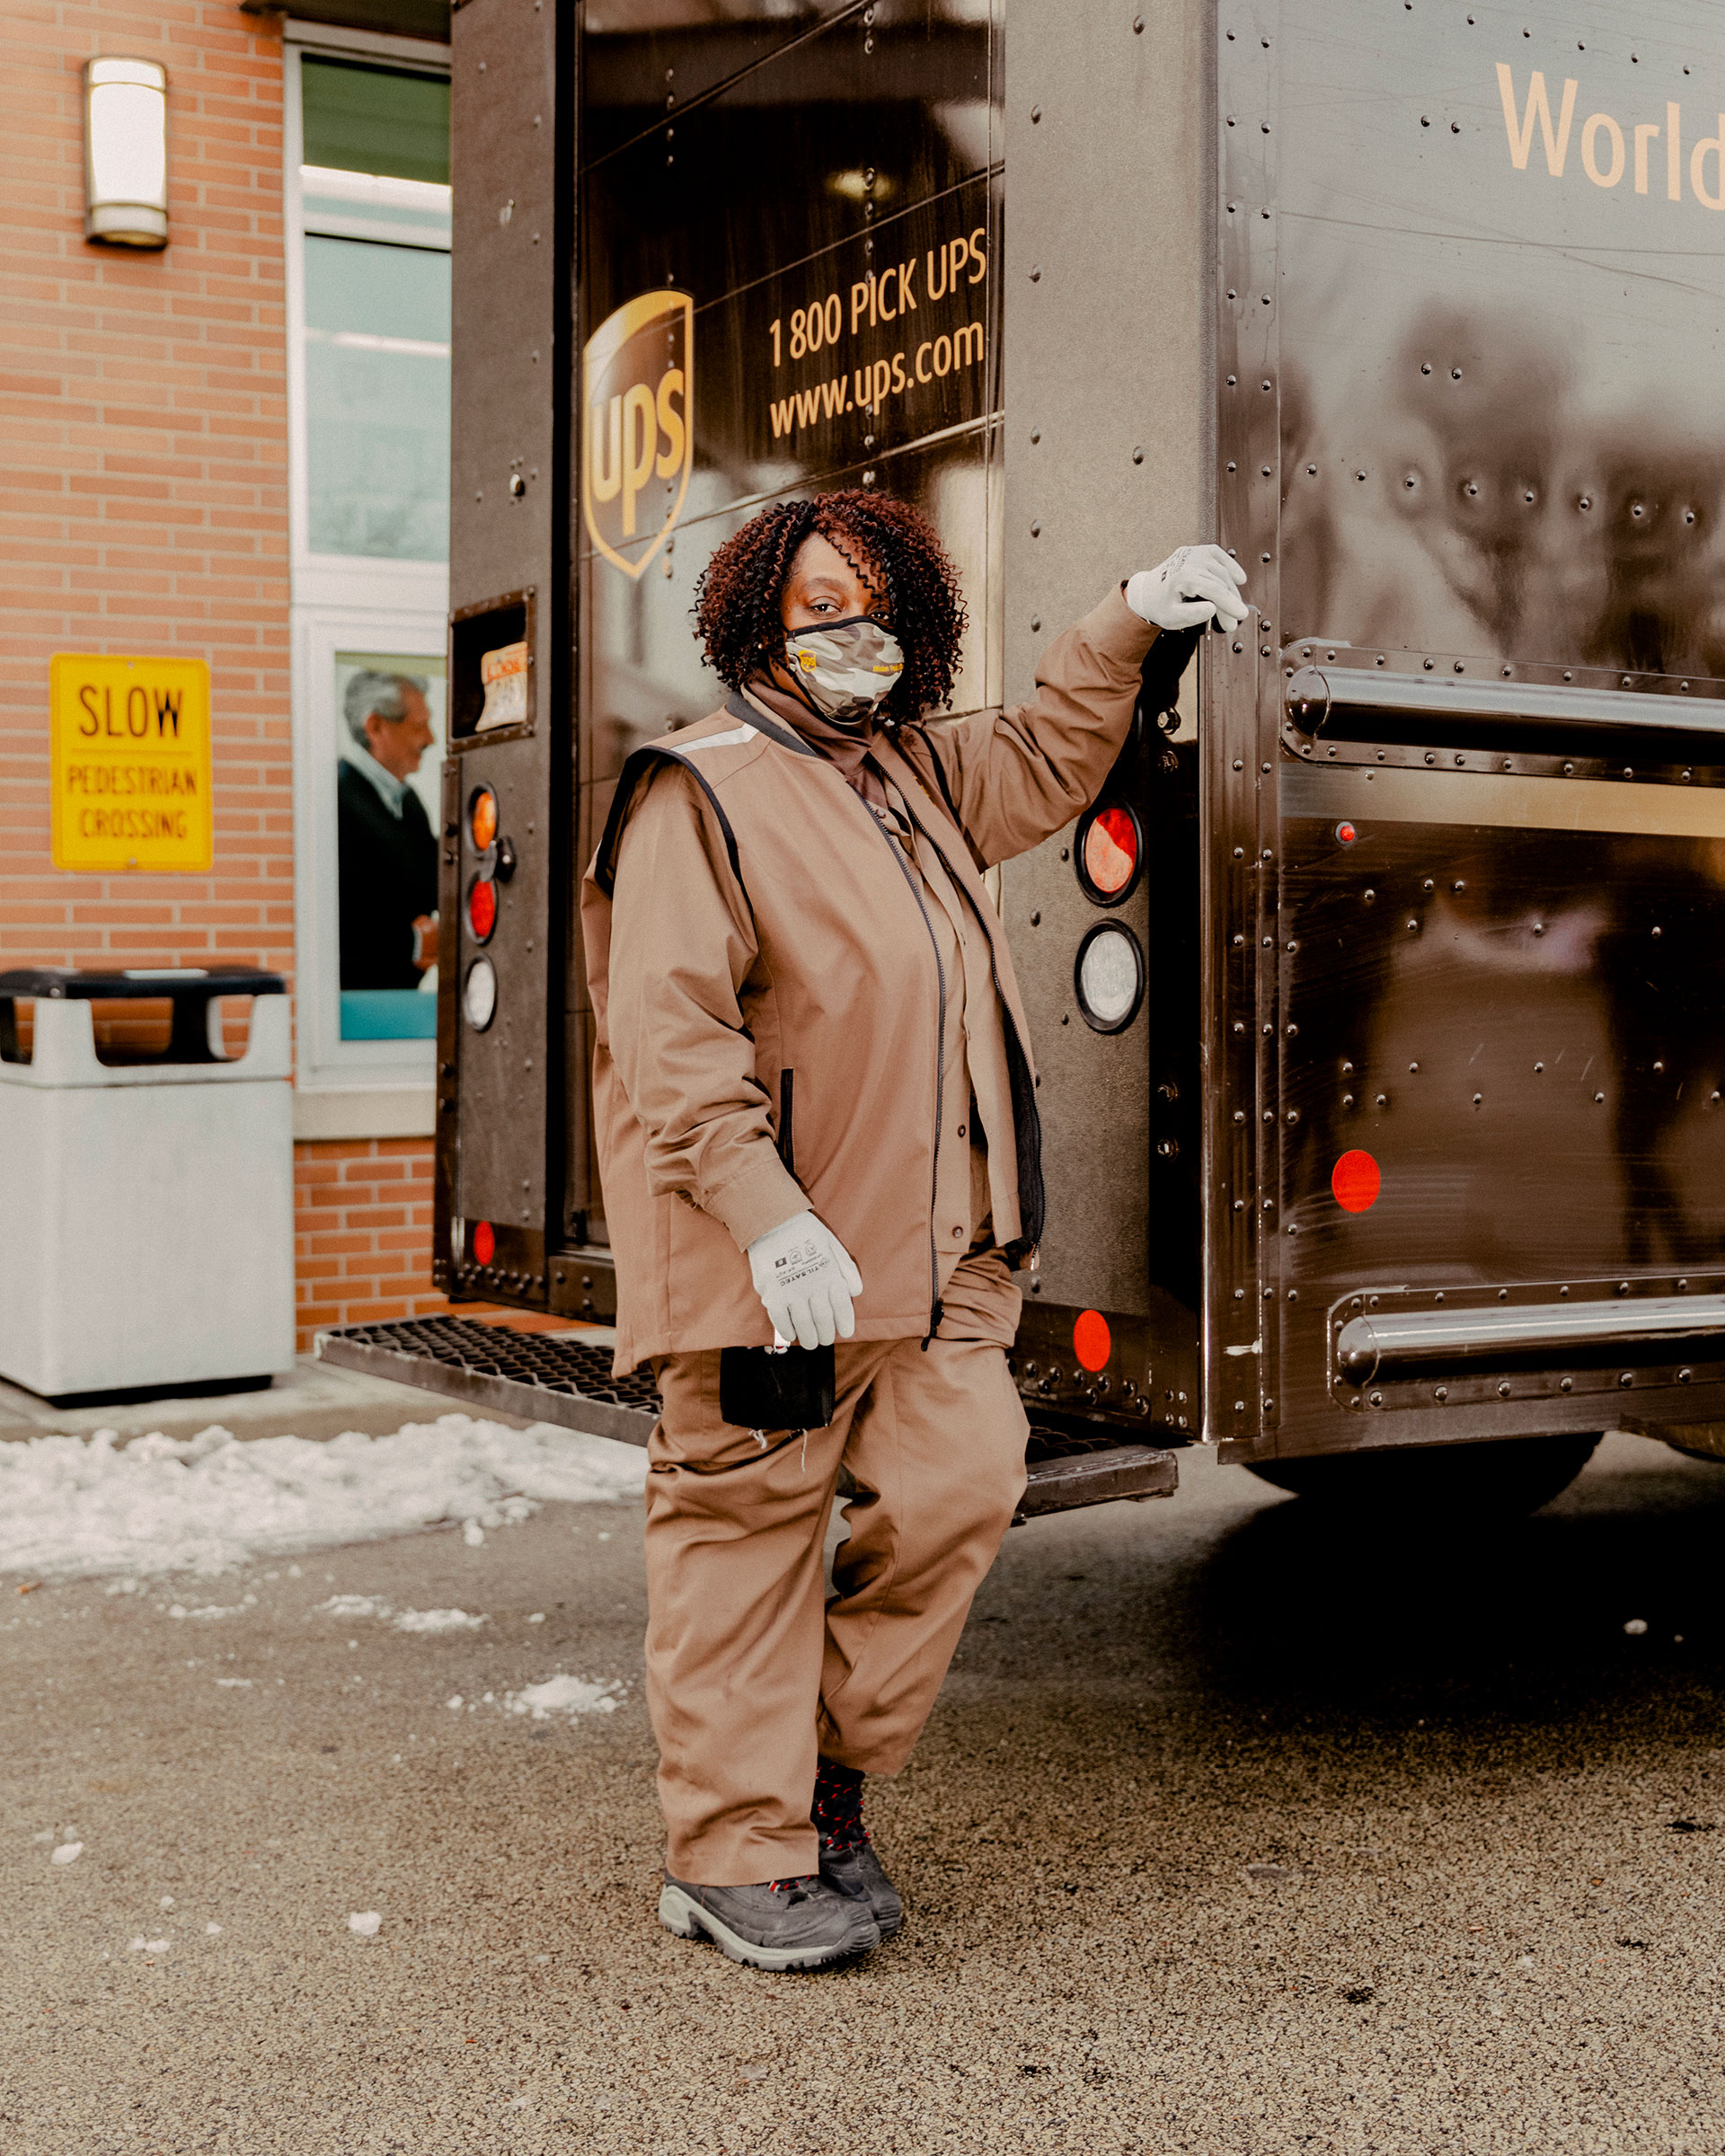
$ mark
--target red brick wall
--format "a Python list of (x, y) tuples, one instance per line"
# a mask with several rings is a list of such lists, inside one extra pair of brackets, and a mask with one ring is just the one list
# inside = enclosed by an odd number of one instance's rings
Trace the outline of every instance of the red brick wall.
[(447, 1309), (447, 1301), (429, 1284), (433, 1194), (431, 1142), (424, 1139), (314, 1142), (296, 1146), (296, 1268), (302, 1348), (316, 1328)]
[[(87, 5), (0, 0), (0, 418), (5, 442), (0, 535), (0, 962), (159, 963), (218, 955), (290, 970), (293, 952), (286, 378), (281, 174), (281, 63), (279, 34), (216, 0)], [(49, 656), (58, 649), (182, 653), (208, 659), (212, 679), (217, 866), (208, 877), (57, 875), (49, 863), (47, 705)], [(83, 239), (82, 62), (102, 52), (161, 60), (169, 71), (171, 245), (160, 253), (91, 245)]]
[[(294, 923), (281, 50), (277, 26), (217, 0), (0, 0), (0, 968), (26, 961), (97, 965), (244, 960), (292, 975)], [(56, 873), (49, 857), (48, 685), (55, 650), (178, 653), (206, 658), (212, 671), (216, 865), (209, 876), (107, 877)], [(305, 1325), (442, 1306), (429, 1289), (431, 1144), (420, 1140), (296, 1147), (301, 1300)], [(160, 253), (93, 246), (83, 239), (82, 63), (98, 54), (156, 58), (169, 72), (171, 245)]]

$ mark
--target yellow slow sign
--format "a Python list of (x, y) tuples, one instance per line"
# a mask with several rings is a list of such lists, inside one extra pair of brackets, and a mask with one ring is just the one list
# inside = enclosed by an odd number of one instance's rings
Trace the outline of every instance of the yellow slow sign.
[(58, 654), (51, 660), (51, 819), (53, 863), (60, 870), (94, 871), (200, 872), (213, 865), (213, 835), (208, 667), (198, 658)]

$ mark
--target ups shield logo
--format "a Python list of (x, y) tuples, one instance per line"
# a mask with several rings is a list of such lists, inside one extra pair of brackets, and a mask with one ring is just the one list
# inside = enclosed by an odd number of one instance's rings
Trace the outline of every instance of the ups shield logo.
[(597, 551), (632, 579), (639, 578), (660, 549), (684, 508), (693, 462), (691, 415), (693, 301), (689, 295), (668, 289), (642, 293), (613, 313), (588, 339), (584, 356), (582, 499), (586, 527)]

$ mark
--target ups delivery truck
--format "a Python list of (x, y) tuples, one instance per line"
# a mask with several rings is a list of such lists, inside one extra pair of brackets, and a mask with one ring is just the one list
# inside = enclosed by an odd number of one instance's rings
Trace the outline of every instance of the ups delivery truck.
[(575, 915), (578, 888), (630, 750), (716, 706), (689, 627), (694, 581), (714, 546), (763, 504), (823, 487), (880, 488), (920, 505), (960, 567), (970, 620), (959, 709), (1022, 697), (1042, 646), (1122, 576), (1190, 538), (1218, 536), (1247, 570), (1257, 612), (1240, 634), (1206, 636), (1180, 687), (1154, 652), (1130, 740), (1093, 807), (997, 879), (1039, 1062), (1048, 1218), (1012, 1363), (1033, 1426), (1027, 1512), (1172, 1489), (1180, 1447), (1200, 1443), (1294, 1490), (1526, 1507), (1556, 1493), (1609, 1427), (1725, 1447), (1725, 52), (1704, 0), (462, 0), (454, 14), (455, 350), (450, 734), (443, 791), (436, 1279), (451, 1295), (522, 1314), (368, 1325), (323, 1336), (322, 1352), (486, 1405), (643, 1439), (655, 1409), (650, 1370), (614, 1383), (602, 1334), (615, 1293), (587, 1105), (593, 1030)]

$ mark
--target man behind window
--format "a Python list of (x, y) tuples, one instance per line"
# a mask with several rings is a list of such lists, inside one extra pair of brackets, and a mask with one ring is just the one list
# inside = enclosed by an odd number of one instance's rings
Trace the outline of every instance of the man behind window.
[(414, 989), (436, 958), (437, 843), (422, 804), (409, 782), (432, 739), (425, 678), (363, 669), (351, 677), (344, 694), (344, 715), (350, 739), (344, 744), (338, 775), (341, 988), (344, 991)]

